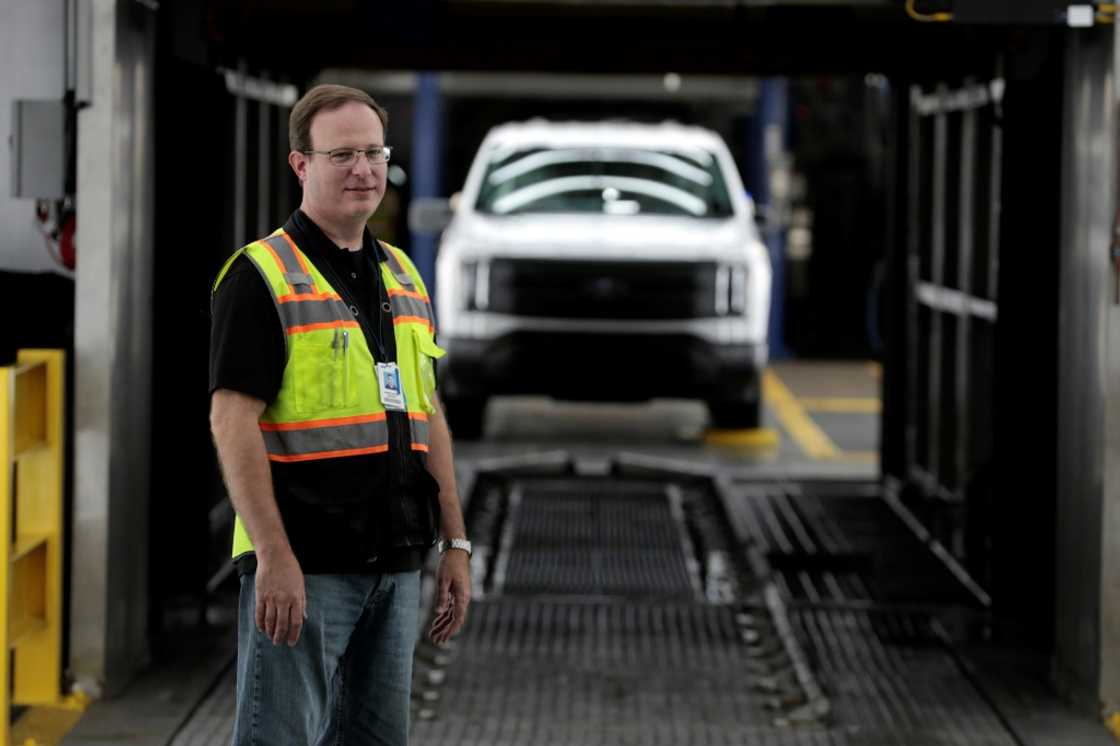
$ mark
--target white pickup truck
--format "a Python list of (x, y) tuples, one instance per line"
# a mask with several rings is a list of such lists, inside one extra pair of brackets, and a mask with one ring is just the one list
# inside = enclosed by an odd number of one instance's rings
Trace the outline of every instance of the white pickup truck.
[(713, 426), (723, 428), (757, 427), (760, 415), (759, 374), (766, 364), (771, 272), (768, 255), (756, 229), (752, 205), (725, 142), (712, 131), (677, 124), (557, 123), (538, 121), (500, 125), (489, 132), (474, 160), (453, 217), (442, 237), (437, 263), (437, 307), (440, 343), (448, 350), (439, 370), (441, 394), (457, 437), (479, 436), (488, 396), (536, 393), (571, 400), (640, 401), (656, 397), (703, 399), (708, 405)]

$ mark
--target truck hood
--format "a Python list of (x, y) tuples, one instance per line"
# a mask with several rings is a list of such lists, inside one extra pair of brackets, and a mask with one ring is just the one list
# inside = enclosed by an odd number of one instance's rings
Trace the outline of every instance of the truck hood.
[(753, 224), (747, 219), (738, 217), (708, 220), (667, 216), (620, 216), (591, 214), (569, 215), (520, 215), (495, 218), (471, 214), (460, 214), (450, 225), (444, 237), (444, 246), (463, 257), (510, 256), (557, 258), (574, 258), (656, 260), (716, 260), (741, 258), (744, 250), (757, 240)]

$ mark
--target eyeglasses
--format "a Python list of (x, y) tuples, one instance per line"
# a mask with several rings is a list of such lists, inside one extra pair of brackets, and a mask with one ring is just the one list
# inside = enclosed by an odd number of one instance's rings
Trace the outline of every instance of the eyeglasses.
[(307, 154), (317, 153), (326, 155), (331, 164), (337, 167), (344, 168), (352, 167), (357, 161), (359, 154), (363, 154), (370, 164), (377, 164), (390, 161), (392, 147), (388, 146), (380, 146), (367, 149), (339, 148), (327, 151), (313, 150), (301, 151)]

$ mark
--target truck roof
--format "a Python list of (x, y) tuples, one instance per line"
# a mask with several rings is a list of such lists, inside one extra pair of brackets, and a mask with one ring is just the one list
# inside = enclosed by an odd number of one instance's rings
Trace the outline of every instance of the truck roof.
[(722, 138), (711, 130), (695, 126), (688, 126), (673, 122), (649, 124), (617, 120), (593, 122), (552, 122), (541, 119), (503, 124), (493, 128), (486, 137), (489, 143), (507, 147), (534, 146), (561, 147), (620, 146), (644, 147), (661, 149), (684, 148), (722, 149), (724, 145)]

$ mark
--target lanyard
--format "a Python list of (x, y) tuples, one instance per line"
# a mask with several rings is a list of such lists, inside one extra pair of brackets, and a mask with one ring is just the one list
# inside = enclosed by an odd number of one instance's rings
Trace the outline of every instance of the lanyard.
[(392, 313), (391, 306), (388, 301), (387, 287), (383, 302), (382, 288), (384, 284), (381, 271), (379, 251), (375, 240), (374, 247), (374, 256), (366, 262), (368, 268), (374, 273), (377, 292), (375, 304), (375, 312), (377, 316), (376, 333), (371, 332), (379, 355), (379, 362), (390, 362), (384, 342), (385, 338), (383, 322), (386, 315), (390, 316), (390, 328), (393, 329)]
[(351, 291), (351, 287), (339, 277), (335, 267), (328, 258), (324, 263), (324, 269), (329, 273), (331, 282), (339, 293), (345, 296), (346, 304), (359, 325), (373, 343), (378, 357), (376, 362), (390, 362), (385, 342), (384, 325), (384, 316), (388, 315), (390, 319), (390, 329), (393, 328), (391, 307), (387, 299), (382, 300), (382, 291), (383, 281), (379, 259), (380, 254), (378, 245), (375, 240), (372, 257), (365, 261), (367, 269), (373, 269), (377, 291), (377, 300), (373, 307), (377, 317), (376, 329), (372, 323), (367, 324), (359, 310)]

